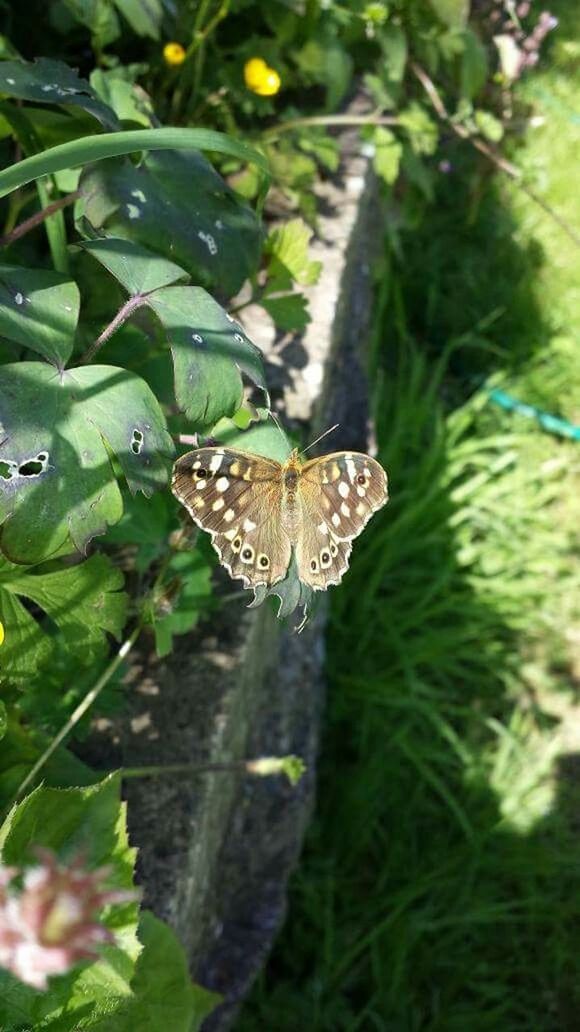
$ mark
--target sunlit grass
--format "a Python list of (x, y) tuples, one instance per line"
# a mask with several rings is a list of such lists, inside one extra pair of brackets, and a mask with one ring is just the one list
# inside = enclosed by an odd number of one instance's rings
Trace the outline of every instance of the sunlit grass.
[[(580, 806), (580, 447), (545, 433), (531, 421), (497, 410), (487, 399), (490, 382), (570, 419), (579, 419), (580, 357), (577, 350), (580, 252), (513, 187), (495, 182), (476, 210), (446, 183), (436, 213), (406, 243), (400, 265), (390, 259), (377, 299), (373, 376), (380, 457), (390, 473), (392, 499), (357, 542), (348, 579), (333, 595), (328, 647), (329, 703), (321, 756), (318, 810), (291, 893), (289, 920), (271, 961), (236, 1027), (245, 1032), (267, 1029), (316, 1032), (576, 1032), (580, 1010), (580, 842), (577, 817)], [(545, 197), (570, 221), (578, 204), (573, 150), (560, 143), (579, 78), (566, 59), (533, 77), (536, 90), (549, 88), (562, 106), (519, 147), (517, 159), (527, 169), (543, 160)]]

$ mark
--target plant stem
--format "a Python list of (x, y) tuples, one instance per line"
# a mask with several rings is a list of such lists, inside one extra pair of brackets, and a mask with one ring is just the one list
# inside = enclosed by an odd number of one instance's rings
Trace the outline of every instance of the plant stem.
[(127, 300), (107, 327), (103, 330), (99, 336), (87, 350), (81, 360), (81, 364), (87, 364), (93, 359), (100, 349), (109, 339), (125, 322), (134, 311), (147, 303), (147, 295), (137, 294)]
[[(174, 764), (163, 766), (147, 766), (131, 768), (120, 768), (119, 772), (123, 778), (131, 778), (155, 776), (167, 774), (186, 773), (200, 774), (222, 772), (229, 773), (246, 772), (246, 761), (236, 761), (228, 763), (190, 764)], [(115, 773), (115, 771), (110, 771), (106, 773)]]
[(513, 180), (523, 192), (547, 214), (568, 236), (580, 248), (580, 235), (540, 196), (523, 182), (523, 173), (519, 168), (498, 154), (486, 143), (480, 138), (472, 136), (466, 127), (452, 120), (434, 83), (422, 67), (415, 62), (411, 62), (410, 68), (425, 90), (437, 115), (459, 138), (466, 140), (496, 166)]
[(31, 231), (56, 212), (63, 208), (72, 204), (81, 196), (78, 190), (48, 205), (24, 221), (0, 238), (0, 247), (8, 246)]
[(276, 125), (265, 131), (262, 135), (262, 139), (274, 138), (282, 133), (309, 126), (390, 125), (396, 125), (400, 123), (396, 116), (386, 116), (375, 113), (370, 113), (366, 115), (335, 115), (309, 116), (290, 120)]
[(73, 712), (66, 723), (57, 734), (39, 758), (20, 785), (16, 793), (15, 799), (18, 799), (33, 782), (50, 757), (93, 704), (102, 690), (106, 685), (133, 647), (143, 627), (143, 621), (139, 621), (129, 637), (123, 644), (96, 682)]

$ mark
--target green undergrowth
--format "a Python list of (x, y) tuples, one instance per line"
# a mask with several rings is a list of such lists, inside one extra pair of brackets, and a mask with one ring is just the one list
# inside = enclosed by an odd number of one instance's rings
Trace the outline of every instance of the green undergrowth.
[[(293, 881), (288, 924), (237, 1026), (243, 1032), (273, 1027), (280, 1030), (414, 1032), (573, 1032), (580, 1006), (577, 961), (580, 945), (580, 842), (577, 815), (580, 802), (580, 604), (580, 446), (543, 432), (535, 422), (497, 410), (488, 399), (490, 383), (578, 423), (580, 375), (575, 318), (580, 253), (562, 230), (512, 187), (489, 177), (462, 152), (454, 157), (470, 174), (443, 178), (434, 212), (390, 248), (378, 295), (373, 357), (379, 457), (390, 473), (392, 499), (356, 544), (345, 587), (333, 595), (328, 647), (329, 703), (321, 751), (319, 802), (301, 866)], [(542, 195), (571, 225), (575, 218), (573, 149), (559, 142), (578, 131), (569, 120), (579, 76), (570, 69), (573, 5), (561, 3), (561, 35), (550, 66), (520, 88), (521, 101), (557, 104), (518, 146), (517, 159), (526, 170), (543, 163)]]

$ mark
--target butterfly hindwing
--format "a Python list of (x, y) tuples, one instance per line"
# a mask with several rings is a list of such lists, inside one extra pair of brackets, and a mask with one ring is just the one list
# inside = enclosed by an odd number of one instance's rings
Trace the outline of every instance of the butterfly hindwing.
[(241, 578), (246, 586), (270, 585), (282, 579), (287, 569), (291, 552), (290, 541), (281, 530), (282, 468), (278, 462), (228, 448), (208, 447), (194, 450), (181, 457), (175, 464), (172, 485), (173, 494), (185, 505), (196, 524), (211, 534), (212, 543), (222, 562), (232, 577)]

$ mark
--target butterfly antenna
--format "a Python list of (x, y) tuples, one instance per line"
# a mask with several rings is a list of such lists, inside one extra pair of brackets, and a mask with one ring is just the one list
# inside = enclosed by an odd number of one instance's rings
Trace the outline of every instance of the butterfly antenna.
[(280, 433), (283, 439), (285, 444), (287, 445), (287, 440), (286, 436), (276, 415), (271, 411), (273, 410), (268, 410), (268, 414), (272, 419)]
[(339, 422), (326, 430), (300, 452), (303, 454), (309, 450), (318, 443), (325, 437), (336, 430), (340, 426)]

